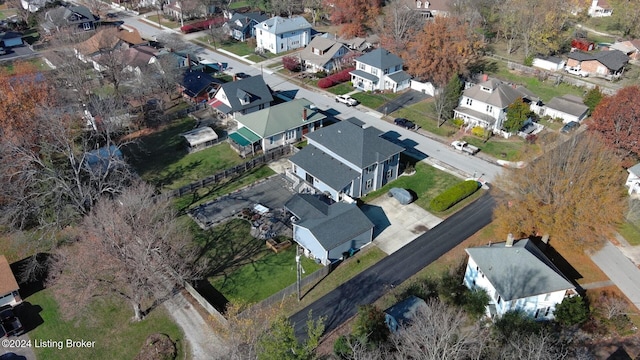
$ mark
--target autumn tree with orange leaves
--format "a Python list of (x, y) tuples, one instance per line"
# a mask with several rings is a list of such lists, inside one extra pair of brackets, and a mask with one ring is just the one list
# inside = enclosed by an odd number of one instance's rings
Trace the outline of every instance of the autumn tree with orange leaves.
[(589, 126), (589, 130), (593, 131), (599, 134), (605, 143), (615, 150), (616, 152), (626, 160), (625, 165), (633, 165), (640, 156), (640, 118), (640, 89), (637, 85), (623, 88), (614, 95), (602, 99), (593, 112)]
[(626, 191), (623, 186), (626, 175), (616, 155), (602, 143), (598, 137), (588, 133), (582, 133), (554, 146), (548, 147), (545, 153), (522, 169), (507, 169), (496, 181), (498, 204), (493, 214), (500, 234), (497, 238), (506, 238), (507, 233), (513, 233), (516, 237), (549, 234), (553, 240), (564, 243), (569, 248), (581, 251), (585, 249), (596, 249), (601, 246), (608, 236), (612, 235), (624, 217), (627, 201)]
[(382, 4), (382, 0), (331, 0), (328, 6), (332, 23), (336, 25), (342, 25), (341, 34), (348, 38), (356, 36), (365, 36), (368, 28), (372, 26), (379, 13)]
[(439, 87), (444, 86), (454, 74), (466, 74), (469, 67), (477, 62), (479, 58), (479, 51), (484, 45), (475, 34), (471, 32), (466, 24), (455, 18), (436, 17), (434, 21), (429, 21), (424, 25), (422, 34), (415, 36), (409, 43), (406, 50), (401, 56), (405, 61), (409, 73), (419, 80), (431, 81)]

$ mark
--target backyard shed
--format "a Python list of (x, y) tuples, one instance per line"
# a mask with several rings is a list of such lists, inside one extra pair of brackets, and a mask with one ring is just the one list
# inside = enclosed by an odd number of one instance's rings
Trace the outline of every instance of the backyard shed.
[(186, 140), (188, 144), (188, 148), (189, 152), (193, 152), (201, 150), (210, 147), (218, 142), (218, 134), (211, 128), (206, 126), (197, 128), (182, 134), (182, 135)]
[(566, 62), (562, 59), (558, 57), (552, 56), (546, 57), (534, 57), (532, 65), (535, 67), (551, 71), (558, 71), (564, 69)]

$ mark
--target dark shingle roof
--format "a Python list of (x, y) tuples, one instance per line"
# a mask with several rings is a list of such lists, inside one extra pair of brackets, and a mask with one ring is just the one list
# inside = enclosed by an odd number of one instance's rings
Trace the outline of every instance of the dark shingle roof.
[(577, 51), (571, 52), (568, 56), (569, 59), (573, 59), (581, 62), (584, 61), (595, 60), (601, 63), (606, 66), (609, 70), (617, 71), (623, 68), (628, 62), (630, 58), (622, 52), (618, 50), (610, 50), (608, 51), (603, 51), (596, 53), (586, 53)]
[(302, 194), (296, 194), (284, 205), (293, 214), (301, 220), (295, 224), (309, 230), (323, 247), (324, 249), (329, 250), (350, 241), (357, 236), (371, 230), (375, 226), (360, 209), (354, 204), (349, 204), (341, 202), (330, 204), (321, 200), (316, 195)]
[(333, 125), (328, 126), (306, 135), (311, 142), (316, 142), (322, 146), (360, 168), (364, 168), (377, 162), (388, 158), (403, 151), (403, 148), (391, 142), (380, 137), (381, 131), (373, 127), (363, 128), (349, 121), (343, 121)]
[[(266, 84), (262, 76), (254, 76), (226, 83), (221, 86), (221, 90), (224, 90), (231, 107), (231, 111), (240, 111), (246, 108), (257, 106), (261, 104), (267, 104), (274, 100), (273, 99), (270, 88)], [(250, 102), (244, 105), (240, 102), (239, 95), (245, 96), (245, 95), (249, 96)]]
[(403, 60), (396, 55), (383, 48), (379, 48), (354, 59), (357, 61), (371, 66), (375, 68), (382, 69), (387, 69), (399, 65), (403, 65)]
[(184, 88), (184, 92), (191, 97), (195, 97), (209, 86), (214, 83), (221, 83), (220, 81), (214, 78), (210, 75), (201, 71), (186, 71), (183, 76), (181, 84)]
[(290, 158), (290, 161), (327, 185), (334, 189), (342, 189), (359, 176), (359, 173), (316, 147), (312, 145), (308, 145)]
[(499, 295), (506, 301), (563, 290), (576, 288), (530, 239), (515, 241), (512, 247), (506, 247), (504, 242), (490, 245), (465, 249), (466, 251), (496, 290)]

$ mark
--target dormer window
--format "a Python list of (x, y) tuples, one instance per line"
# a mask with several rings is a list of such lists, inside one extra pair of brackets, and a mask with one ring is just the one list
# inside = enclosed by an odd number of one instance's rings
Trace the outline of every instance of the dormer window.
[(492, 93), (493, 89), (483, 86), (481, 86), (481, 90), (486, 91), (484, 92)]
[(249, 104), (250, 100), (248, 95), (240, 98), (239, 97), (240, 102), (242, 105), (246, 105)]

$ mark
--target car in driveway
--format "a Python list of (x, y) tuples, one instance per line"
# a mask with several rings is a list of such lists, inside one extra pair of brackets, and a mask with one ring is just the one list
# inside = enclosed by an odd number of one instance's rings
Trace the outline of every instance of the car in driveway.
[(397, 118), (394, 120), (394, 124), (411, 130), (415, 129), (416, 127), (415, 123), (412, 122), (405, 118)]
[(359, 102), (355, 99), (351, 97), (348, 95), (338, 95), (335, 97), (335, 101), (338, 102), (342, 103), (348, 106), (355, 106), (359, 104)]
[(564, 134), (567, 134), (576, 130), (580, 125), (579, 123), (574, 121), (570, 121), (561, 128), (560, 132)]
[(24, 331), (22, 324), (18, 317), (16, 316), (13, 308), (9, 304), (4, 306), (0, 307), (0, 322), (2, 327), (8, 336), (17, 336), (21, 335)]

